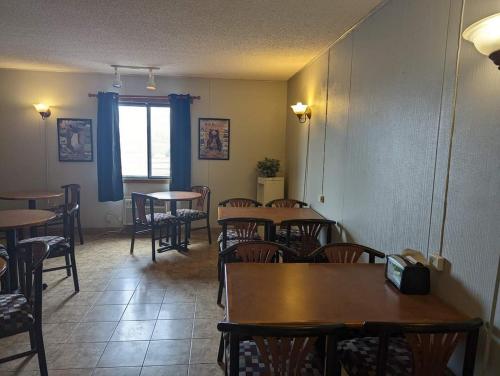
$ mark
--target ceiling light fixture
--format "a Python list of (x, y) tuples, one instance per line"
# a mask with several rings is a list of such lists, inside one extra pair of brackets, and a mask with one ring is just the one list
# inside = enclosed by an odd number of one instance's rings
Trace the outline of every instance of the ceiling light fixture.
[(112, 86), (116, 88), (120, 88), (122, 87), (122, 83), (121, 79), (120, 74), (118, 71), (118, 67), (116, 66), (114, 66), (114, 78)]
[(306, 122), (306, 118), (309, 119), (311, 118), (311, 111), (310, 107), (306, 104), (302, 104), (301, 102), (297, 102), (297, 104), (291, 106), (292, 109), (294, 113), (298, 118), (300, 123), (304, 123)]
[(149, 76), (147, 84), (147, 89), (152, 91), (156, 90), (156, 85), (152, 68), (149, 68)]
[(477, 50), (482, 54), (487, 56), (500, 68), (500, 12), (472, 24), (463, 33), (464, 39), (473, 43)]

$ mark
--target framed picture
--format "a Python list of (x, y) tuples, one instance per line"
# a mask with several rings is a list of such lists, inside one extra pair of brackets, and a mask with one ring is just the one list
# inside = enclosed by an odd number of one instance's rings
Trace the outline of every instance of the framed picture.
[(208, 160), (229, 160), (230, 134), (230, 119), (208, 118), (199, 118), (199, 159)]
[(64, 162), (88, 162), (93, 161), (93, 150), (92, 127), (92, 119), (57, 118), (58, 143), (59, 161)]

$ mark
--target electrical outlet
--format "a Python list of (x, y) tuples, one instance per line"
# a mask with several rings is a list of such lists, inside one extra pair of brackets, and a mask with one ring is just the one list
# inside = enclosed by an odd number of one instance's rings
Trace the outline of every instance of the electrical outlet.
[(320, 203), (324, 203), (325, 202), (325, 198), (324, 195), (320, 195), (318, 198), (318, 200)]
[(444, 269), (445, 258), (437, 254), (433, 254), (429, 256), (429, 261), (432, 266), (438, 271), (443, 271)]

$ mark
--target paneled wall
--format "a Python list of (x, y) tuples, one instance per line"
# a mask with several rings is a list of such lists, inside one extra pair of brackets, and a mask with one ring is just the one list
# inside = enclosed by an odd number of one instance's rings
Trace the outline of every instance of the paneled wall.
[[(299, 124), (292, 114), (287, 117), (287, 159), (288, 193), (290, 197), (304, 197), (318, 211), (340, 222), (337, 238), (366, 244), (390, 253), (399, 252), (405, 248), (417, 249), (425, 254), (440, 253), (449, 261), (447, 271), (433, 274), (433, 290), (461, 310), (495, 325), (490, 336), (483, 333), (478, 370), (493, 375), (499, 368), (500, 349), (498, 334), (500, 327), (497, 304), (500, 244), (500, 73), (488, 58), (479, 54), (473, 46), (459, 37), (463, 28), (478, 19), (500, 11), (500, 4), (494, 1), (428, 0), (392, 0), (343, 39), (289, 80), (287, 93), (289, 105), (299, 101), (310, 104), (313, 113), (310, 125), (309, 154), (307, 159), (307, 125)], [(305, 185), (305, 161), (309, 160)], [(323, 193), (326, 202), (318, 202)]]
[[(58, 117), (89, 118), (93, 119), (94, 145), (96, 141), (97, 117), (97, 102), (95, 98), (87, 98), (87, 92), (111, 91), (112, 75), (99, 74), (35, 72), (15, 70), (0, 70), (0, 161), (1, 191), (44, 189), (57, 189), (63, 184), (74, 182), (82, 185), (82, 221), (84, 227), (121, 227), (122, 202), (98, 203), (97, 195), (96, 150), (94, 146), (94, 162), (63, 163), (58, 161), (56, 122)], [(285, 153), (285, 128), (286, 82), (189, 78), (173, 78), (158, 76), (156, 80), (158, 88), (157, 95), (172, 93), (188, 93), (201, 96), (201, 100), (195, 100), (191, 108), (192, 160), (192, 183), (209, 185), (212, 190), (212, 224), (216, 226), (216, 205), (221, 200), (233, 196), (256, 197), (256, 162), (267, 157), (281, 159), (284, 163)], [(198, 160), (198, 117), (215, 117), (231, 119), (230, 150), (230, 161)], [(152, 95), (145, 88), (146, 76), (123, 76), (122, 94)], [(125, 185), (126, 194), (132, 191), (150, 192), (169, 189), (167, 184), (145, 184), (135, 183)], [(51, 105), (52, 115), (44, 123), (31, 104), (44, 101)], [(0, 208), (26, 204), (0, 201)]]

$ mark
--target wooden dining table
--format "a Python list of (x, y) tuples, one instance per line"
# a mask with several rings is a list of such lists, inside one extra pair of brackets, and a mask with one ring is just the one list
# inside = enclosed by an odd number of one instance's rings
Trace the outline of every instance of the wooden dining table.
[(64, 193), (63, 192), (47, 191), (17, 191), (13, 192), (0, 192), (0, 199), (5, 200), (28, 201), (28, 209), (36, 209), (36, 201), (39, 200), (49, 199), (62, 197)]
[[(171, 214), (175, 216), (177, 215), (177, 204), (178, 202), (195, 200), (201, 198), (201, 194), (197, 192), (187, 191), (165, 191), (161, 192), (154, 192), (147, 195), (154, 197), (155, 200), (160, 201), (169, 202)], [(162, 246), (156, 251), (160, 253), (170, 250), (188, 251), (188, 246), (187, 242), (178, 242), (177, 237), (177, 230), (176, 226), (172, 226), (172, 235), (170, 243), (164, 244), (159, 244)]]
[(278, 225), (285, 220), (297, 219), (295, 220), (312, 219), (326, 219), (324, 217), (312, 208), (287, 208), (265, 207), (218, 207), (218, 220), (225, 220), (233, 218), (258, 218), (272, 220), (274, 225)]

